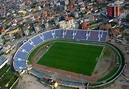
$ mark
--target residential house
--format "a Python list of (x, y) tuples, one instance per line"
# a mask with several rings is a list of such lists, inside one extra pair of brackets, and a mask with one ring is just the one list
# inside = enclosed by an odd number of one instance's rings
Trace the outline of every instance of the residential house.
[(42, 7), (38, 6), (37, 5), (36, 10), (40, 11), (42, 9), (40, 8)]
[(66, 6), (67, 5), (69, 4), (69, 0), (65, 0), (64, 2)]
[(27, 37), (30, 33), (30, 32), (27, 28), (25, 31), (24, 29), (24, 33)]
[(88, 14), (86, 15), (91, 14), (91, 10), (87, 9), (86, 10), (86, 14)]
[(111, 24), (103, 24), (99, 26), (99, 29), (102, 30), (107, 30), (111, 29)]
[(83, 22), (81, 25), (83, 30), (87, 30), (88, 29), (87, 22)]
[(65, 29), (75, 28), (74, 18), (72, 17), (67, 17), (66, 20), (63, 20), (59, 22), (59, 26), (60, 28)]
[(68, 5), (68, 10), (71, 12), (73, 12), (78, 8), (72, 5)]
[(104, 0), (97, 0), (98, 4), (103, 4), (104, 2)]
[(2, 47), (1, 45), (3, 45), (3, 40), (1, 34), (0, 37), (0, 51)]
[(129, 37), (126, 37), (125, 40), (126, 40), (126, 44), (128, 44), (129, 46)]
[(6, 31), (4, 27), (0, 28), (0, 34), (3, 34), (1, 35), (5, 34)]
[(80, 17), (79, 16), (78, 12), (74, 12), (74, 17), (76, 18)]
[(68, 22), (64, 20), (59, 22), (59, 27), (63, 29), (70, 29), (70, 24), (66, 23)]
[(24, 9), (23, 11), (19, 11), (18, 14), (23, 15), (25, 15), (27, 13)]
[(66, 29), (66, 21), (64, 19), (63, 21), (59, 21), (59, 27), (63, 29)]
[(59, 19), (60, 18), (56, 17), (54, 18), (53, 19), (55, 24), (57, 25), (59, 21)]
[(21, 30), (18, 28), (14, 29), (13, 29), (6, 32), (6, 34), (10, 36), (10, 37), (14, 35), (14, 34), (19, 32)]
[(47, 15), (47, 11), (43, 11), (42, 14), (42, 16), (46, 17)]
[(27, 23), (23, 28), (23, 30), (24, 34), (28, 36), (30, 33), (29, 29), (30, 27), (29, 23), (28, 25)]
[(78, 2), (78, 5), (80, 5), (84, 4), (83, 0), (78, 0), (77, 4)]
[(85, 10), (85, 6), (83, 5), (80, 6), (80, 11), (81, 11)]
[(125, 34), (129, 34), (129, 29), (127, 27), (124, 31)]
[(75, 4), (76, 0), (70, 0), (70, 4)]
[(120, 32), (120, 28), (115, 28), (111, 30), (110, 30), (109, 34), (111, 34), (115, 37), (117, 38), (122, 37), (122, 32)]
[(73, 17), (70, 17), (66, 18), (67, 23), (70, 25), (70, 28), (75, 28), (74, 18)]
[(37, 24), (34, 24), (34, 28), (36, 33), (39, 33), (37, 32), (41, 31), (41, 26), (40, 28), (39, 24), (35, 23)]
[(44, 22), (45, 28), (46, 29), (48, 29), (49, 25), (47, 21), (45, 24)]

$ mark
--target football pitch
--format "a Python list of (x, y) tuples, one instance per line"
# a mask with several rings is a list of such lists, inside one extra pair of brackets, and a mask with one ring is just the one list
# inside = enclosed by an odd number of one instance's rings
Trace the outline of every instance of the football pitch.
[(55, 42), (48, 50), (39, 60), (37, 63), (43, 65), (50, 67), (56, 68), (59, 69), (68, 71), (80, 74), (91, 76), (94, 69), (96, 65), (97, 61), (96, 59), (99, 57), (103, 48), (102, 46), (98, 46), (82, 44), (73, 43), (59, 42)]

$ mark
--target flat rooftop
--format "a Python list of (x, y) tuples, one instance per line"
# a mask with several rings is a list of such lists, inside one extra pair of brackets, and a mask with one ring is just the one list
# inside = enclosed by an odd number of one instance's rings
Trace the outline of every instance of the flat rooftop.
[(0, 65), (1, 65), (8, 59), (6, 57), (2, 56), (0, 56)]

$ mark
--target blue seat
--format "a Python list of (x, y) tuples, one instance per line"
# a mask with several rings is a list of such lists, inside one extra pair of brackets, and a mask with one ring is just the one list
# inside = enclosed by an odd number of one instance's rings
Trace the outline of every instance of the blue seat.
[(66, 35), (65, 34), (64, 38), (71, 39), (73, 38), (73, 30), (67, 30)]
[(32, 70), (31, 68), (30, 73), (39, 78), (43, 78), (45, 75), (33, 69)]
[(55, 38), (59, 38), (60, 30), (55, 30)]
[(62, 80), (61, 83), (62, 85), (73, 86), (79, 86), (83, 87), (87, 85), (86, 84), (78, 82), (74, 82)]
[(74, 38), (80, 40), (85, 40), (86, 38), (86, 33), (87, 32), (78, 30)]
[(15, 58), (20, 58), (26, 60), (27, 54), (26, 52), (23, 52), (19, 50), (15, 55)]
[(30, 52), (33, 48), (34, 46), (27, 42), (21, 47), (24, 49), (28, 52)]
[(61, 38), (63, 37), (63, 30), (60, 30), (58, 37)]
[(108, 33), (107, 32), (103, 32), (103, 34), (100, 40), (100, 42), (106, 42), (106, 38)]
[(17, 69), (18, 70), (26, 70), (27, 69), (26, 62), (27, 61), (24, 61), (20, 60), (22, 61), (16, 60), (14, 60), (15, 64), (15, 66)]
[(71, 85), (71, 82), (63, 80), (61, 82), (62, 85), (69, 85), (67, 86)]
[(90, 41), (98, 41), (99, 37), (98, 39), (98, 33), (100, 32), (96, 31), (91, 31), (90, 37), (87, 39)]
[(44, 40), (49, 40), (53, 38), (53, 37), (51, 32), (47, 32), (43, 34), (44, 38)]
[(41, 44), (43, 41), (39, 36), (37, 36), (31, 39), (31, 40), (34, 44), (35, 45)]
[(87, 86), (85, 84), (77, 82), (72, 82), (71, 85), (74, 86), (81, 86), (79, 87)]

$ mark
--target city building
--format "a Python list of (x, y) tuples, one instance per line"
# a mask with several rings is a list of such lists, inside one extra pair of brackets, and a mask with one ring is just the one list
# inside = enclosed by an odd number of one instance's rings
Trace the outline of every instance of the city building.
[(75, 27), (74, 18), (73, 17), (69, 17), (67, 18), (66, 19), (67, 22), (70, 26), (70, 28), (74, 28)]
[(120, 15), (120, 5), (115, 3), (109, 3), (107, 6), (107, 8), (108, 16), (114, 18), (112, 17), (116, 17)]
[(63, 29), (70, 29), (70, 25), (67, 23), (68, 22), (64, 20), (59, 22), (59, 27)]
[(0, 34), (3, 34), (1, 35), (5, 34), (6, 31), (4, 27), (3, 26), (0, 30)]
[(20, 31), (20, 29), (18, 28), (11, 30), (6, 33), (8, 35), (11, 37), (11, 36)]

